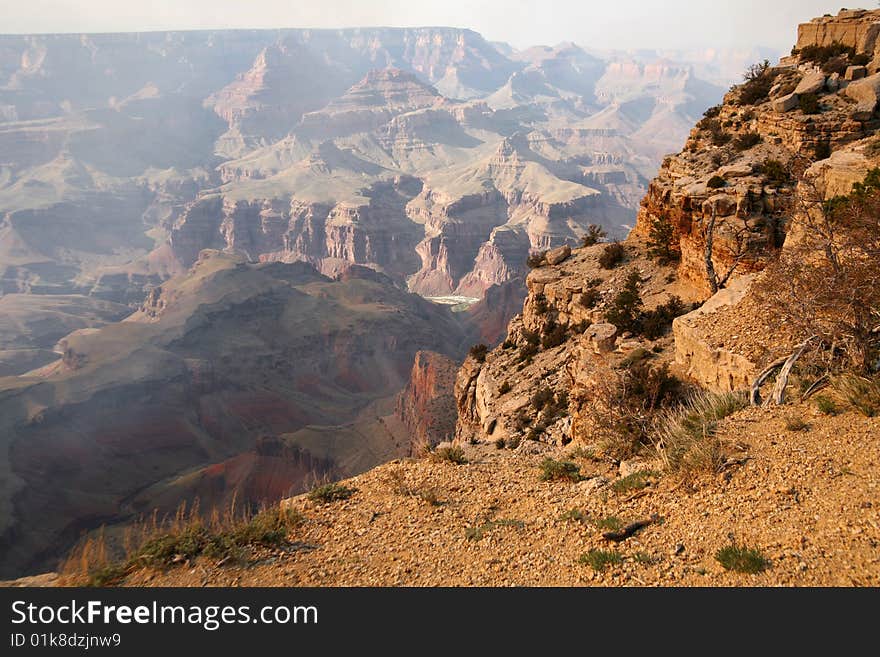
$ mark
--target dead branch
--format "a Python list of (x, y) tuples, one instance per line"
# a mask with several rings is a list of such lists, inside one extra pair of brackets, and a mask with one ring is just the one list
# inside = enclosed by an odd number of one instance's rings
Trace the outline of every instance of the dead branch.
[(752, 406), (760, 406), (761, 402), (760, 389), (766, 381), (773, 373), (787, 362), (789, 357), (784, 357), (772, 363), (757, 377), (752, 386), (750, 394), (750, 402)]
[(617, 542), (622, 542), (633, 536), (638, 532), (647, 527), (660, 522), (660, 517), (655, 514), (649, 519), (632, 523), (619, 531), (607, 532), (603, 534), (603, 538), (610, 541)]

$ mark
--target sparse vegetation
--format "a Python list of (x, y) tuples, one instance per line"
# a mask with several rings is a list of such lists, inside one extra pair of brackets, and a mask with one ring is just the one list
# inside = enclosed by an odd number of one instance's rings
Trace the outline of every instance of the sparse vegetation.
[(880, 415), (880, 380), (848, 373), (833, 378), (832, 385), (835, 391), (845, 403), (866, 417), (871, 418)]
[(747, 403), (746, 395), (734, 393), (720, 394), (703, 393), (698, 395), (679, 408), (668, 411), (658, 419), (656, 430), (656, 446), (667, 469), (673, 473), (687, 474), (710, 471), (716, 471), (723, 461), (722, 445), (715, 435), (717, 423), (745, 407)]
[(489, 350), (488, 346), (484, 344), (479, 344), (472, 347), (469, 352), (469, 356), (473, 359), (479, 363), (485, 363)]
[(548, 332), (543, 335), (541, 341), (542, 347), (547, 350), (556, 348), (563, 344), (566, 340), (567, 336), (567, 332), (565, 326), (553, 322), (550, 326)]
[(629, 475), (614, 482), (611, 487), (612, 491), (619, 494), (634, 492), (645, 489), (650, 485), (652, 480), (656, 479), (659, 475), (657, 472), (646, 470)]
[(599, 263), (602, 268), (608, 270), (613, 269), (623, 262), (626, 255), (625, 247), (620, 242), (615, 242), (606, 246), (599, 259)]
[(616, 516), (607, 516), (609, 517), (598, 519), (593, 519), (592, 524), (598, 529), (602, 531), (618, 531), (624, 527), (624, 523)]
[(727, 570), (747, 574), (757, 574), (767, 569), (770, 565), (770, 561), (758, 550), (743, 547), (733, 544), (720, 549), (715, 555), (716, 560)]
[(826, 201), (816, 182), (807, 175), (801, 182), (790, 213), (800, 238), (782, 251), (779, 258), (768, 267), (755, 291), (757, 300), (766, 308), (766, 312), (780, 318), (799, 341), (813, 340), (814, 350), (824, 358), (827, 370), (850, 370), (857, 374), (869, 374), (880, 353), (880, 334), (876, 330), (880, 321), (880, 260), (877, 256), (880, 251), (880, 169), (871, 169), (863, 183), (855, 184), (851, 194)]
[(544, 252), (536, 253), (530, 255), (527, 260), (527, 265), (529, 269), (535, 269), (543, 267), (547, 264), (546, 260), (546, 256), (547, 252), (545, 250)]
[(661, 265), (667, 265), (680, 260), (681, 256), (674, 225), (661, 217), (655, 217), (650, 224), (647, 244), (648, 256), (656, 261)]
[(799, 97), (799, 108), (804, 114), (811, 115), (819, 114), (821, 110), (820, 108), (818, 96), (814, 94), (804, 94)]
[(836, 403), (830, 397), (822, 395), (817, 397), (815, 401), (819, 412), (827, 416), (834, 416), (838, 414), (839, 410)]
[(726, 186), (726, 182), (724, 178), (718, 175), (714, 175), (708, 180), (707, 187), (710, 189), (718, 189), (722, 188)]
[(740, 89), (738, 101), (740, 105), (746, 106), (757, 105), (766, 101), (778, 75), (778, 71), (772, 68), (768, 59), (762, 62), (751, 66), (744, 75), (744, 83)]
[(787, 184), (791, 178), (791, 174), (784, 164), (777, 160), (771, 159), (766, 159), (758, 170), (769, 183), (779, 186)]
[(511, 393), (512, 387), (509, 381), (505, 380), (501, 385), (499, 389), (499, 395), (505, 395)]
[(827, 46), (812, 45), (794, 52), (800, 56), (801, 61), (823, 65), (833, 58), (843, 57), (849, 60), (856, 57), (856, 53), (854, 48), (838, 42), (835, 42)]
[(142, 521), (126, 533), (122, 556), (118, 561), (110, 558), (102, 531), (97, 537), (84, 540), (72, 551), (60, 569), (63, 576), (72, 584), (94, 587), (118, 585), (130, 572), (143, 567), (166, 568), (185, 563), (202, 556), (215, 560), (219, 563), (240, 562), (252, 547), (279, 547), (287, 541), (288, 533), (305, 522), (303, 516), (296, 511), (277, 505), (254, 514), (236, 512), (234, 501), (224, 515), (216, 511), (206, 518), (201, 515), (197, 504), (189, 509), (182, 503), (174, 517), (160, 522), (155, 514), (147, 521)]
[(560, 520), (564, 522), (576, 522), (585, 523), (588, 521), (588, 517), (581, 510), (577, 509), (572, 509), (560, 515)]
[(506, 445), (506, 440), (502, 437), (495, 440), (494, 444), (497, 450), (501, 450), (505, 449)]
[(607, 232), (600, 226), (592, 224), (588, 227), (586, 234), (582, 238), (582, 247), (591, 247), (596, 245), (603, 241), (607, 238)]
[(471, 541), (480, 541), (490, 532), (500, 528), (509, 527), (517, 529), (521, 529), (525, 527), (525, 523), (520, 520), (499, 519), (501, 520), (493, 520), (486, 522), (481, 525), (468, 527), (465, 530), (465, 537)]
[(576, 482), (581, 481), (580, 468), (575, 463), (569, 462), (561, 462), (547, 457), (540, 465), (541, 473), (540, 480), (546, 482), (557, 482), (561, 481)]
[(606, 321), (615, 326), (621, 331), (635, 331), (643, 303), (640, 294), (640, 288), (642, 281), (641, 275), (636, 269), (628, 274), (624, 287), (611, 302), (605, 313)]
[(598, 549), (594, 549), (583, 555), (579, 559), (579, 563), (590, 566), (595, 572), (602, 572), (610, 565), (620, 565), (623, 561), (623, 557), (618, 551), (607, 551)]
[(602, 296), (599, 290), (594, 288), (589, 288), (583, 292), (581, 296), (581, 305), (586, 308), (591, 310), (595, 308), (601, 300)]
[(433, 452), (432, 457), (434, 461), (449, 463), (456, 465), (466, 465), (468, 462), (464, 450), (458, 446), (452, 446), (450, 447), (444, 447)]
[(739, 135), (734, 139), (732, 144), (735, 150), (741, 152), (749, 150), (760, 143), (761, 143), (762, 139), (758, 133), (752, 132), (746, 132)]
[(810, 428), (808, 424), (801, 415), (791, 412), (785, 416), (784, 422), (786, 430), (792, 432), (801, 432), (806, 431)]
[(356, 492), (354, 489), (346, 487), (338, 483), (325, 483), (327, 484), (317, 485), (309, 492), (308, 497), (309, 501), (325, 504), (348, 499)]

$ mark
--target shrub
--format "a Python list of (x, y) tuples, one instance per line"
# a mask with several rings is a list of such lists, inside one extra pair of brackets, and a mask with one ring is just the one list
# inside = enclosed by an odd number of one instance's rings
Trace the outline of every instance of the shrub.
[(484, 344), (479, 344), (472, 347), (469, 352), (470, 357), (475, 360), (479, 363), (485, 363), (489, 350), (488, 346)]
[(643, 303), (640, 294), (640, 288), (642, 281), (639, 271), (633, 270), (627, 277), (624, 288), (619, 292), (609, 305), (605, 315), (607, 321), (615, 326), (621, 331), (631, 331), (635, 330)]
[(499, 392), (502, 396), (510, 393), (512, 389), (511, 385), (509, 381), (504, 381), (500, 387)]
[(820, 396), (816, 398), (816, 404), (820, 413), (827, 416), (835, 416), (839, 412), (836, 404), (832, 399), (826, 396)]
[(716, 105), (707, 109), (702, 116), (707, 119), (713, 119), (719, 116), (722, 108), (720, 105)]
[(600, 226), (592, 224), (588, 228), (586, 233), (582, 238), (582, 247), (592, 247), (601, 242), (607, 238), (607, 232)]
[(619, 531), (624, 527), (624, 523), (616, 516), (610, 516), (603, 519), (593, 519), (592, 523), (597, 529), (605, 531)]
[(880, 415), (880, 381), (873, 379), (852, 374), (844, 374), (833, 379), (832, 384), (834, 389), (846, 403), (866, 417), (870, 418)]
[(618, 242), (615, 242), (606, 246), (599, 259), (599, 263), (602, 268), (608, 270), (614, 269), (618, 265), (624, 260), (626, 253), (625, 247)]
[(337, 483), (329, 483), (315, 486), (309, 493), (307, 498), (311, 501), (326, 504), (336, 501), (349, 499), (356, 491)]
[(497, 438), (494, 444), (497, 450), (501, 450), (505, 449), (506, 445), (506, 442), (504, 438)]
[(623, 559), (620, 553), (616, 551), (607, 551), (594, 549), (583, 555), (579, 558), (579, 562), (583, 565), (589, 565), (595, 572), (601, 572), (605, 570), (608, 565), (618, 565), (622, 563)]
[(527, 265), (529, 269), (535, 269), (540, 268), (546, 265), (546, 251), (538, 253), (532, 254), (528, 257), (527, 261)]
[(793, 413), (788, 413), (785, 418), (785, 427), (787, 431), (794, 432), (801, 432), (809, 430), (809, 424), (800, 415)]
[(834, 57), (825, 62), (822, 66), (822, 70), (824, 74), (829, 76), (833, 74), (844, 75), (847, 69), (850, 64), (846, 56), (837, 56), (839, 57)]
[(537, 294), (534, 299), (534, 310), (537, 315), (545, 315), (549, 310), (549, 305), (546, 297), (542, 294)]
[(726, 131), (721, 129), (711, 131), (711, 141), (714, 146), (720, 147), (725, 145), (730, 142), (732, 138), (731, 134)]
[(680, 259), (681, 255), (676, 238), (676, 233), (675, 228), (671, 222), (667, 221), (660, 217), (655, 217), (650, 224), (647, 244), (647, 252), (649, 257), (655, 260), (661, 265), (667, 265)]
[(566, 327), (552, 322), (550, 330), (542, 337), (542, 347), (547, 350), (556, 348), (563, 344), (566, 341), (567, 335)]
[(763, 175), (768, 182), (778, 185), (783, 185), (789, 182), (791, 178), (791, 174), (787, 168), (780, 161), (773, 159), (766, 159), (759, 168), (759, 172)]
[(799, 105), (800, 109), (804, 114), (811, 115), (819, 114), (820, 112), (819, 100), (817, 95), (813, 94), (804, 94), (799, 97)]
[(468, 463), (468, 461), (462, 448), (457, 446), (440, 448), (432, 454), (432, 458), (436, 461), (450, 463), (456, 465), (464, 465)]
[(759, 550), (746, 548), (735, 545), (731, 545), (718, 550), (715, 555), (716, 559), (726, 570), (749, 574), (756, 574), (764, 571), (770, 566), (770, 562)]
[(765, 312), (774, 314), (785, 323), (794, 338), (801, 340), (813, 339), (814, 348), (824, 351), (835, 369), (847, 369), (863, 374), (871, 371), (880, 352), (880, 335), (875, 330), (878, 323), (877, 310), (880, 306), (880, 259), (876, 258), (880, 250), (880, 168), (869, 172), (864, 182), (854, 185), (852, 194), (825, 201), (823, 192), (808, 178), (797, 188), (790, 221), (796, 228), (799, 239), (786, 247), (768, 268), (754, 291)]
[(854, 66), (866, 66), (870, 63), (871, 59), (870, 55), (864, 53), (860, 53), (851, 58), (851, 64)]
[(718, 189), (722, 188), (726, 186), (726, 182), (724, 178), (718, 175), (713, 175), (710, 179), (707, 184), (708, 189)]
[(650, 340), (655, 340), (663, 336), (672, 325), (673, 321), (677, 318), (689, 312), (690, 308), (677, 296), (672, 296), (666, 303), (659, 306), (652, 311), (642, 313), (638, 321), (638, 332), (644, 337)]
[(613, 483), (611, 487), (614, 492), (619, 494), (642, 490), (648, 487), (653, 479), (657, 477), (658, 473), (646, 470), (632, 474)]
[(585, 523), (588, 519), (584, 513), (578, 509), (572, 509), (560, 515), (560, 520), (564, 522), (578, 522)]
[(832, 152), (831, 143), (825, 141), (817, 143), (815, 150), (815, 160), (823, 160), (827, 159), (831, 156)]
[(546, 482), (555, 482), (562, 481), (577, 482), (581, 480), (580, 469), (577, 465), (571, 462), (562, 462), (547, 458), (540, 465), (541, 471), (540, 480)]
[(807, 62), (812, 62), (818, 64), (824, 64), (833, 58), (842, 56), (849, 59), (856, 57), (855, 49), (850, 46), (846, 46), (838, 42), (835, 42), (827, 46), (822, 46), (814, 45), (808, 46), (798, 51), (801, 60)]
[(744, 73), (744, 84), (740, 87), (738, 104), (745, 106), (756, 105), (767, 100), (771, 89), (778, 75), (777, 71), (771, 68), (768, 59), (763, 62), (752, 66)]
[(467, 527), (465, 531), (465, 537), (471, 541), (480, 541), (490, 532), (500, 528), (508, 527), (512, 527), (517, 529), (521, 529), (525, 527), (525, 523), (520, 520), (515, 520), (502, 519), (489, 521), (478, 526), (471, 527)]
[(746, 395), (733, 393), (721, 394), (703, 393), (690, 400), (680, 408), (668, 411), (659, 417), (656, 428), (656, 445), (667, 470), (675, 473), (690, 474), (695, 472), (708, 471), (714, 472), (721, 465), (723, 456), (721, 445), (715, 435), (716, 423), (747, 406)]
[(531, 406), (537, 411), (541, 411), (554, 402), (554, 393), (552, 389), (548, 388), (541, 388), (534, 393), (531, 399)]
[(752, 132), (746, 132), (737, 136), (733, 141), (733, 146), (736, 151), (743, 152), (749, 150), (758, 144), (761, 143), (762, 139), (758, 133)]
[(74, 584), (89, 586), (110, 586), (119, 584), (129, 573), (140, 567), (168, 568), (200, 556), (211, 558), (223, 562), (230, 560), (241, 561), (247, 549), (253, 547), (278, 547), (286, 543), (289, 532), (304, 522), (303, 516), (296, 511), (275, 506), (255, 514), (236, 515), (232, 506), (226, 514), (213, 513), (209, 518), (202, 518), (196, 505), (188, 513), (183, 503), (173, 518), (159, 522), (153, 517), (151, 521), (144, 521), (127, 534), (125, 553), (119, 561), (108, 560), (103, 533), (96, 539), (88, 538), (75, 548), (62, 565), (60, 572)]
[(581, 305), (586, 308), (591, 310), (595, 308), (601, 300), (602, 296), (599, 290), (595, 288), (589, 288), (583, 292), (581, 296)]

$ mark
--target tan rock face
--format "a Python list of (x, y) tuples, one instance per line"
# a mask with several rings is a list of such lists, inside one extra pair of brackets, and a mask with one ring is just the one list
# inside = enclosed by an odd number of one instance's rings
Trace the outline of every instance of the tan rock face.
[(728, 288), (718, 293), (699, 309), (674, 321), (673, 328), (675, 339), (676, 361), (691, 379), (708, 389), (718, 392), (729, 392), (748, 388), (756, 375), (756, 365), (743, 356), (726, 349), (716, 348), (708, 344), (702, 335), (698, 326), (699, 320), (726, 307), (735, 305), (744, 297), (753, 281), (753, 277), (743, 277), (738, 279)]
[(810, 22), (800, 25), (798, 29), (798, 38), (796, 48), (801, 50), (809, 46), (828, 46), (838, 43), (855, 48), (858, 53), (874, 53), (880, 33), (880, 11), (848, 10), (841, 10), (837, 16), (829, 16), (817, 18)]

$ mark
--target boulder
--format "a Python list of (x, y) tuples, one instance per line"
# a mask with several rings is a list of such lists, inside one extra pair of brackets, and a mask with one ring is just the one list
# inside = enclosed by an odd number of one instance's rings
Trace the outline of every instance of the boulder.
[(750, 176), (754, 172), (751, 163), (741, 163), (725, 166), (719, 170), (718, 175), (726, 180)]
[(878, 100), (880, 100), (880, 72), (857, 82), (854, 82), (846, 88), (845, 94), (858, 103), (860, 107), (871, 107), (871, 111), (876, 110)]
[(778, 113), (786, 113), (798, 107), (799, 103), (799, 97), (793, 93), (771, 101), (771, 106), (772, 110)]
[(867, 76), (867, 68), (864, 66), (849, 66), (846, 71), (844, 77), (845, 81), (855, 81), (863, 79)]
[(841, 77), (839, 73), (834, 73), (829, 76), (826, 82), (826, 87), (829, 92), (836, 93), (840, 89), (841, 83)]
[(826, 82), (826, 77), (824, 73), (820, 72), (814, 72), (806, 75), (797, 86), (794, 92), (797, 96), (809, 94), (818, 94), (824, 89)]
[(546, 260), (549, 265), (554, 266), (561, 264), (571, 256), (572, 250), (570, 246), (567, 245), (550, 251), (546, 254)]
[(616, 326), (606, 323), (601, 324), (596, 324), (590, 327), (585, 334), (596, 354), (602, 355), (614, 352), (616, 348), (616, 341), (618, 334), (618, 330)]

